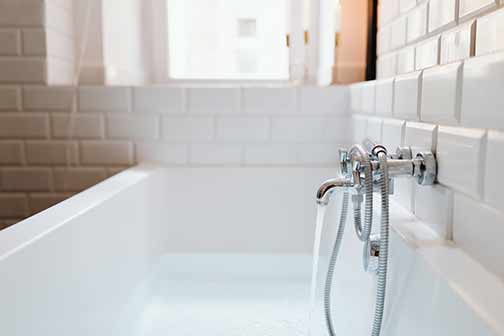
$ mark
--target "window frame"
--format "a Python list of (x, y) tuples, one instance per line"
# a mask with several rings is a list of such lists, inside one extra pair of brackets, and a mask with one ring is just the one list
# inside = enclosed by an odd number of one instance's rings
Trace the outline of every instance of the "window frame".
[(303, 0), (292, 0), (288, 2), (288, 33), (290, 42), (289, 49), (289, 78), (287, 79), (221, 79), (181, 79), (170, 77), (169, 62), (169, 48), (167, 36), (168, 35), (167, 8), (167, 0), (152, 0), (152, 47), (152, 60), (153, 68), (152, 74), (153, 80), (156, 84), (197, 85), (229, 85), (286, 86), (303, 82), (304, 74), (306, 52), (304, 40), (303, 19)]

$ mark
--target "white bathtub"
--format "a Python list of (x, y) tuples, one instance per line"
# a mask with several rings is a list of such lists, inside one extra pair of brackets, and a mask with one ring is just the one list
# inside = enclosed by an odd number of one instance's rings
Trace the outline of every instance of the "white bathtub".
[[(128, 170), (50, 209), (0, 233), (0, 335), (16, 336), (153, 335), (308, 335), (308, 296), (315, 214), (314, 193), (322, 179), (333, 175), (335, 169), (325, 168), (166, 168), (146, 165)], [(500, 310), (504, 297), (504, 285), (454, 247), (442, 242), (425, 226), (393, 205), (390, 271), (384, 336), (407, 335), (504, 335), (504, 321)], [(374, 278), (361, 271), (361, 248), (349, 224), (337, 270), (333, 300), (336, 329), (340, 335), (369, 335), (374, 294)], [(324, 237), (323, 254), (327, 255), (334, 234), (339, 201), (335, 199), (329, 212)], [(326, 335), (322, 327), (315, 314), (315, 335)]]

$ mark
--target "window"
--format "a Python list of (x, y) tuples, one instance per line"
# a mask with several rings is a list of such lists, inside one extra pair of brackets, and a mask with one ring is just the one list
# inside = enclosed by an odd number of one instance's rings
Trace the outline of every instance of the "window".
[(286, 43), (286, 37), (288, 30), (289, 0), (167, 0), (166, 13), (167, 18), (168, 72), (170, 79), (253, 80), (289, 80), (289, 49)]

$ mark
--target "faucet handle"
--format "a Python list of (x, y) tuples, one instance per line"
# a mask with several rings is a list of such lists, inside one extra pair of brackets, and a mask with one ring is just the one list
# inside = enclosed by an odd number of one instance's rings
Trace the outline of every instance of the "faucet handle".
[(339, 149), (339, 156), (340, 170), (343, 176), (347, 177), (351, 176), (350, 161), (348, 153), (348, 150), (344, 149)]
[(437, 172), (437, 163), (436, 158), (432, 152), (425, 151), (427, 152), (419, 152), (416, 157), (413, 161), (414, 169), (413, 176), (417, 178), (418, 184), (423, 185), (431, 185), (436, 182)]

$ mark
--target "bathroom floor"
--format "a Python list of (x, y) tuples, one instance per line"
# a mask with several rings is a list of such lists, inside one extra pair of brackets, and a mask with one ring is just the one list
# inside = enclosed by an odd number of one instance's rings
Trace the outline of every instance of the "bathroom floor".
[[(282, 263), (281, 258), (275, 257), (277, 265), (266, 262), (264, 257), (224, 256), (206, 257), (184, 256), (178, 262), (175, 256), (162, 261), (131, 303), (125, 313), (121, 335), (142, 336), (172, 335), (183, 336), (201, 335), (214, 336), (271, 336), (287, 336), (308, 335), (308, 305), (309, 277), (304, 275), (305, 271), (293, 270), (295, 263), (290, 257)], [(299, 265), (306, 263), (305, 257)], [(189, 272), (192, 265), (194, 272)], [(182, 269), (177, 269), (182, 264)]]

